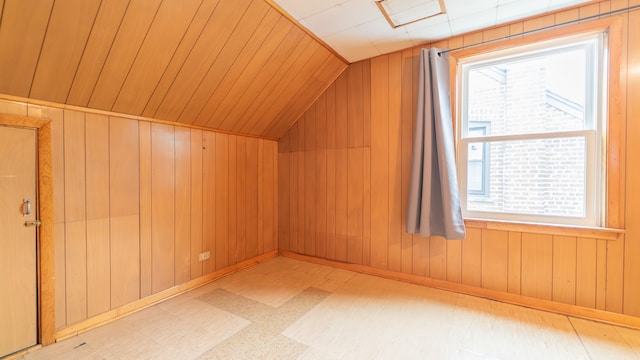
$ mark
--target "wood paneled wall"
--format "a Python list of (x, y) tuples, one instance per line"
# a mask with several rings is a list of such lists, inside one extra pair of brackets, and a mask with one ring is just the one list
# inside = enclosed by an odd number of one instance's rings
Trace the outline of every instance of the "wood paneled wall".
[[(616, 240), (538, 233), (534, 230), (499, 230), (487, 228), (484, 222), (468, 223), (467, 236), (463, 241), (447, 241), (441, 237), (426, 238), (405, 233), (404, 226), (412, 147), (419, 50), (415, 48), (393, 53), (352, 64), (299, 120), (279, 142), (279, 243), (282, 250), (473, 286), (640, 317), (640, 242), (640, 190), (627, 186), (622, 205), (627, 233)], [(626, 128), (626, 142), (622, 138), (622, 173), (627, 184), (640, 183), (640, 170), (636, 165), (640, 160), (640, 131), (636, 119), (640, 114), (640, 104), (630, 98), (640, 91), (640, 39), (634, 35), (640, 32), (640, 11), (621, 15), (623, 43), (620, 80), (614, 77), (612, 84), (621, 82), (622, 132)], [(604, 1), (447, 40), (432, 45), (447, 48), (455, 48), (598, 14), (635, 4), (639, 1)]]
[(0, 0), (0, 75), (0, 93), (201, 126), (240, 133), (279, 138), (314, 100), (346, 67), (346, 62), (308, 34), (264, 0), (64, 0)]
[[(219, 133), (131, 119), (0, 100), (0, 113), (47, 118), (52, 119), (52, 133), (56, 259), (56, 329), (62, 328), (240, 262), (277, 249), (277, 145), (275, 141)], [(198, 254), (210, 250), (211, 258), (200, 263)]]

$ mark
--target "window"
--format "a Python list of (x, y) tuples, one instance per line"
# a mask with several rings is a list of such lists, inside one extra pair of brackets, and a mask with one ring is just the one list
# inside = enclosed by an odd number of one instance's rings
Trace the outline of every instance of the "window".
[(604, 175), (603, 157), (606, 84), (605, 73), (605, 33), (563, 38), (469, 57), (458, 60), (458, 167), (463, 213), (464, 217), (532, 222), (596, 226), (602, 226), (603, 191)]

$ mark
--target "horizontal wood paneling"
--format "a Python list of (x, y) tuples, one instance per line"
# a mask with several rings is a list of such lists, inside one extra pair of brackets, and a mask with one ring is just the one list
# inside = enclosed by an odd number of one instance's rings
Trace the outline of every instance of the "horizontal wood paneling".
[[(640, 229), (636, 218), (640, 210), (640, 191), (623, 185), (640, 182), (640, 175), (635, 164), (640, 153), (638, 131), (631, 131), (636, 124), (631, 115), (640, 113), (640, 103), (626, 100), (640, 84), (637, 70), (640, 60), (636, 37), (639, 12), (621, 15), (622, 34), (621, 77), (612, 79), (610, 84), (621, 87), (622, 99), (612, 99), (613, 117), (619, 104), (629, 115), (609, 130), (625, 135), (611, 136), (623, 151), (609, 162), (627, 161), (619, 172), (621, 179), (611, 179), (608, 191), (622, 194), (622, 203), (610, 204), (609, 223), (612, 227), (626, 225), (626, 232), (575, 230), (560, 231), (550, 227), (526, 227), (470, 224), (464, 241), (447, 241), (440, 237), (424, 238), (403, 232), (414, 121), (419, 49), (409, 49), (352, 64), (303, 115), (279, 142), (280, 203), (279, 236), (281, 250), (401, 273), (560, 303), (640, 316), (640, 280), (635, 274), (640, 273)], [(604, 1), (566, 12), (560, 12), (438, 42), (434, 46), (450, 48), (505, 36), (574, 18), (629, 5), (627, 1)], [(327, 222), (310, 222), (320, 212)], [(301, 246), (311, 239), (315, 241), (313, 249)], [(326, 203), (317, 201), (318, 193), (326, 197)], [(307, 136), (307, 127), (313, 128), (314, 136)], [(311, 250), (326, 248), (326, 254)], [(370, 234), (370, 245), (366, 241), (365, 234)]]
[[(145, 301), (176, 287), (192, 282), (250, 259), (274, 251), (277, 247), (277, 196), (278, 172), (277, 145), (275, 141), (192, 129), (119, 117), (24, 104), (0, 100), (0, 113), (49, 118), (53, 120), (52, 135), (53, 157), (56, 264), (56, 329), (62, 329), (92, 318), (98, 319), (125, 305)], [(203, 251), (210, 251), (210, 260), (199, 262), (198, 255)], [(208, 224), (216, 225), (211, 232)], [(242, 144), (230, 150), (235, 143)]]
[(196, 124), (233, 132), (276, 138), (280, 138), (318, 96), (347, 66), (344, 61), (264, 0), (109, 0), (13, 1), (4, 2), (0, 41), (0, 93), (188, 124)]

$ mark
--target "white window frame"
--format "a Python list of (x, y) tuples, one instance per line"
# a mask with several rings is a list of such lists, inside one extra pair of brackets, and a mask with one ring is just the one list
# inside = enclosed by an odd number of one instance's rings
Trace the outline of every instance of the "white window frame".
[[(584, 226), (604, 226), (604, 219), (606, 178), (605, 153), (607, 99), (607, 40), (606, 31), (565, 37), (477, 55), (459, 59), (457, 64), (456, 111), (457, 158), (458, 178), (463, 216), (467, 218)], [(467, 132), (469, 119), (467, 97), (469, 70), (516, 59), (526, 59), (570, 50), (583, 47), (587, 52), (587, 69), (594, 68), (587, 77), (585, 86), (586, 94), (585, 103), (592, 106), (585, 106), (585, 130), (544, 133), (533, 133), (506, 135), (495, 135), (471, 137)], [(498, 141), (546, 139), (559, 137), (584, 137), (586, 146), (585, 217), (570, 217), (482, 211), (471, 211), (467, 209), (467, 152), (469, 143), (482, 142), (487, 144)]]

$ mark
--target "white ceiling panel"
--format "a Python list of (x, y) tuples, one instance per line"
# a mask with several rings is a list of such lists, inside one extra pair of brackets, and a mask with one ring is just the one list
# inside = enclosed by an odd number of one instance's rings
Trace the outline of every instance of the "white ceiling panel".
[[(443, 0), (446, 14), (438, 15), (393, 29), (376, 5), (374, 0), (273, 0), (301, 24), (320, 38), (348, 61), (353, 62), (391, 52), (486, 28), (568, 7), (594, 1), (592, 0)], [(393, 0), (394, 9), (417, 9), (434, 0)]]

